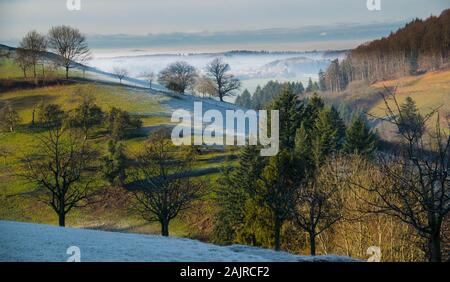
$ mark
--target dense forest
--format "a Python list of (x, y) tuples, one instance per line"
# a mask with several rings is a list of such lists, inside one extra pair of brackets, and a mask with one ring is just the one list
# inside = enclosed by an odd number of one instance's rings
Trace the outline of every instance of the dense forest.
[(395, 78), (407, 75), (413, 75), (442, 68), (448, 66), (450, 50), (450, 8), (441, 13), (440, 17), (432, 16), (424, 20), (416, 19), (406, 25), (402, 28), (386, 37), (359, 46), (350, 52), (347, 58), (342, 61), (334, 60), (325, 72), (319, 72), (319, 84), (322, 90), (337, 92), (345, 89), (350, 82), (358, 80), (363, 80), (371, 82)]
[(246, 108), (251, 109), (259, 110), (264, 108), (275, 99), (277, 98), (284, 86), (287, 86), (294, 93), (298, 95), (315, 92), (319, 90), (319, 86), (317, 82), (313, 82), (310, 77), (306, 89), (301, 82), (288, 82), (284, 83), (276, 81), (270, 81), (266, 83), (263, 87), (258, 86), (252, 96), (246, 88), (240, 95), (236, 96), (235, 104)]

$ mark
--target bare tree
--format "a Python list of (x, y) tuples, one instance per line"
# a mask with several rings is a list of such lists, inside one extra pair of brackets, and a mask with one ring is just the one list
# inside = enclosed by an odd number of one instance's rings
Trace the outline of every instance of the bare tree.
[(310, 255), (316, 255), (316, 237), (331, 227), (341, 218), (342, 203), (337, 195), (338, 190), (336, 187), (337, 182), (334, 178), (338, 176), (338, 173), (332, 173), (336, 169), (334, 157), (319, 170), (318, 175), (310, 175), (299, 190), (297, 203), (294, 215), (295, 223), (301, 228), (308, 233), (310, 242)]
[(386, 116), (380, 119), (394, 124), (399, 130), (403, 146), (395, 152), (379, 156), (381, 176), (390, 180), (390, 185), (377, 185), (365, 188), (377, 195), (381, 201), (371, 204), (377, 208), (377, 212), (385, 213), (398, 218), (413, 227), (421, 237), (427, 240), (427, 253), (431, 261), (441, 261), (442, 257), (441, 250), (441, 232), (443, 222), (450, 210), (450, 138), (441, 128), (438, 114), (434, 132), (423, 134), (422, 129), (426, 127), (426, 123), (436, 114), (437, 109), (422, 117), (413, 119), (414, 123), (421, 122), (412, 126), (405, 126), (405, 120), (412, 121), (405, 117), (405, 110), (398, 102), (394, 92), (387, 89), (385, 93), (380, 93), (386, 105)]
[(17, 111), (14, 110), (10, 104), (8, 104), (1, 109), (0, 110), (0, 126), (7, 130), (13, 133), (15, 129), (18, 122), (20, 122), (20, 118), (17, 112)]
[(59, 63), (65, 68), (66, 72), (66, 78), (69, 78), (69, 68), (73, 68), (75, 65), (75, 63), (81, 63), (89, 59), (90, 53), (87, 42), (85, 36), (81, 34), (79, 30), (68, 26), (62, 25), (63, 26), (52, 27), (48, 35), (48, 41), (49, 47), (61, 56)]
[(158, 81), (169, 89), (176, 92), (180, 93), (184, 93), (188, 88), (194, 85), (197, 73), (194, 67), (183, 61), (179, 61), (171, 64), (164, 69), (160, 72), (158, 77)]
[(16, 63), (22, 71), (25, 79), (27, 78), (27, 71), (30, 66), (31, 66), (30, 51), (25, 49), (19, 48), (16, 49), (16, 50), (14, 59)]
[(145, 220), (150, 221), (158, 221), (161, 225), (161, 233), (164, 237), (169, 235), (169, 223), (173, 219), (182, 211), (190, 207), (193, 201), (198, 198), (203, 185), (201, 182), (196, 182), (191, 178), (193, 157), (193, 151), (184, 149), (173, 145), (170, 140), (168, 131), (161, 129), (153, 133), (143, 151), (137, 158), (137, 168), (135, 177), (133, 192), (137, 201), (136, 209)]
[(121, 85), (122, 83), (122, 79), (124, 79), (129, 73), (127, 69), (121, 67), (117, 67), (117, 66), (113, 68), (113, 72), (115, 76), (119, 79), (120, 83)]
[(206, 70), (208, 74), (213, 80), (216, 84), (217, 94), (221, 101), (223, 101), (223, 97), (228, 96), (233, 94), (233, 91), (238, 90), (241, 86), (241, 82), (231, 74), (228, 73), (230, 69), (230, 65), (226, 63), (220, 58), (216, 58), (206, 66)]
[(143, 72), (140, 76), (141, 77), (148, 83), (150, 90), (152, 87), (153, 81), (155, 80), (156, 76), (154, 73), (155, 72), (149, 71), (145, 71), (147, 72)]
[(39, 137), (39, 145), (35, 154), (31, 154), (25, 157), (23, 161), (24, 165), (24, 172), (23, 177), (36, 185), (39, 199), (43, 202), (48, 205), (57, 213), (59, 220), (59, 226), (65, 226), (65, 220), (66, 216), (73, 208), (84, 206), (93, 194), (91, 185), (94, 179), (89, 174), (89, 168), (96, 156), (95, 152), (90, 148), (82, 137), (73, 134), (69, 131), (65, 131), (55, 128), (49, 130), (47, 134)]
[(47, 41), (44, 35), (39, 34), (37, 31), (34, 30), (27, 33), (20, 43), (20, 48), (30, 51), (28, 53), (30, 62), (33, 67), (33, 72), (35, 83), (37, 83), (37, 79), (36, 66), (42, 58), (45, 51), (47, 47)]

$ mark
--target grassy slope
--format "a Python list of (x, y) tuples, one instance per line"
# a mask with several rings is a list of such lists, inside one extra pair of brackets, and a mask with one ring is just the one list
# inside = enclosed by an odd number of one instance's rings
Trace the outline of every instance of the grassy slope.
[[(0, 133), (0, 149), (6, 150), (7, 154), (0, 157), (0, 219), (27, 221), (56, 224), (57, 219), (54, 213), (46, 206), (31, 197), (34, 187), (17, 176), (21, 169), (20, 158), (32, 150), (37, 143), (36, 134), (30, 131), (28, 127), (31, 121), (33, 107), (41, 101), (60, 104), (67, 110), (72, 108), (78, 103), (77, 92), (90, 93), (95, 99), (96, 103), (106, 110), (114, 106), (119, 107), (132, 113), (144, 115), (143, 120), (144, 125), (143, 136), (130, 139), (123, 141), (127, 148), (127, 152), (131, 154), (139, 150), (146, 141), (147, 128), (169, 123), (168, 111), (163, 104), (169, 98), (134, 88), (123, 86), (84, 82), (75, 84), (18, 90), (0, 93), (0, 107), (6, 103), (10, 103), (19, 113), (21, 120), (21, 125), (15, 133)], [(124, 191), (111, 189), (107, 193), (107, 201), (85, 209), (75, 209), (68, 216), (68, 225), (114, 230), (151, 233), (159, 232), (158, 224), (147, 224), (138, 217), (129, 212), (128, 207), (123, 203), (126, 197)], [(228, 153), (219, 152), (209, 152), (201, 156), (195, 168), (219, 167), (224, 163), (222, 158)], [(13, 63), (6, 61), (0, 65), (0, 78), (21, 78), (22, 74)], [(181, 236), (188, 235), (188, 227), (179, 220), (175, 220), (171, 226), (171, 234)], [(91, 142), (97, 145), (102, 152), (106, 149), (107, 137), (93, 133)], [(212, 184), (218, 177), (217, 171), (201, 177), (210, 180)], [(97, 185), (107, 187), (103, 180), (98, 180)]]
[[(384, 86), (389, 87), (397, 87), (397, 91), (396, 91), (399, 102), (402, 102), (409, 96), (415, 100), (419, 109), (423, 112), (427, 112), (431, 109), (441, 106), (441, 110), (444, 112), (450, 112), (450, 71), (442, 71), (440, 72), (431, 72), (418, 76), (410, 76), (395, 80), (380, 82), (372, 85), (373, 88), (382, 89)], [(383, 103), (380, 101), (371, 108), (372, 113), (377, 114), (383, 114)]]
[(439, 107), (442, 113), (446, 113), (450, 112), (450, 71), (440, 71), (436, 72), (431, 72), (417, 76), (409, 76), (393, 80), (383, 81), (370, 85), (366, 83), (359, 81), (351, 83), (346, 90), (338, 93), (333, 93), (327, 92), (323, 94), (324, 98), (334, 103), (345, 102), (354, 108), (360, 107), (374, 115), (382, 117), (385, 113), (385, 106), (378, 92), (384, 91), (385, 87), (396, 88), (396, 95), (399, 102), (402, 103), (409, 96), (415, 100), (419, 110), (423, 113), (427, 113), (432, 109)]

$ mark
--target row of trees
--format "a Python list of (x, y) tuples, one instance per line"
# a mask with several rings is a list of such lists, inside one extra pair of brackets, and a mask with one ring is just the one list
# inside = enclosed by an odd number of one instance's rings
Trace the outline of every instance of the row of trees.
[[(377, 139), (359, 115), (346, 127), (335, 109), (328, 107), (316, 96), (302, 102), (286, 87), (281, 95), (272, 103), (271, 108), (280, 110), (280, 152), (276, 157), (261, 158), (256, 147), (247, 147), (241, 151), (237, 168), (226, 170), (217, 193), (218, 212), (214, 229), (215, 241), (223, 243), (241, 243), (254, 245), (298, 250), (299, 229), (308, 235), (310, 254), (315, 255), (318, 239), (323, 252), (333, 252), (364, 256), (368, 246), (382, 244), (387, 256), (393, 260), (400, 258), (407, 260), (420, 259), (422, 249), (430, 261), (440, 261), (442, 253), (443, 223), (448, 216), (450, 201), (448, 168), (450, 157), (450, 140), (439, 127), (428, 135), (425, 130), (425, 123), (433, 115), (421, 116), (411, 99), (401, 105), (397, 103), (394, 94), (387, 92), (383, 94), (387, 107), (388, 120), (396, 125), (402, 140), (401, 149), (388, 153), (376, 151)], [(357, 238), (358, 242), (348, 241)]]
[[(235, 90), (238, 90), (241, 86), (241, 82), (230, 73), (230, 66), (220, 58), (216, 58), (207, 65), (205, 69), (205, 75), (199, 75), (195, 68), (187, 63), (182, 61), (172, 63), (160, 72), (158, 76), (158, 82), (165, 86), (166, 88), (179, 93), (183, 93), (188, 89), (194, 90), (204, 95), (206, 94), (217, 97), (222, 101), (224, 97), (233, 95)], [(151, 76), (147, 74), (144, 76), (150, 81)]]
[(77, 63), (81, 63), (85, 61), (90, 57), (90, 53), (85, 36), (77, 29), (63, 25), (50, 28), (48, 35), (43, 35), (34, 30), (27, 33), (20, 43), (16, 50), (14, 59), (23, 72), (26, 79), (28, 69), (32, 68), (34, 80), (37, 84), (37, 66), (41, 64), (44, 77), (45, 75), (45, 64), (50, 55), (46, 52), (49, 49), (59, 56), (53, 59), (57, 64), (65, 68), (66, 78), (69, 78), (69, 69), (74, 67)]
[(351, 81), (362, 80), (373, 82), (379, 80), (385, 80), (407, 75), (413, 75), (424, 71), (435, 70), (448, 63), (450, 47), (450, 10), (444, 10), (439, 17), (432, 16), (425, 20), (416, 19), (394, 33), (392, 33), (387, 37), (359, 46), (350, 52), (346, 59), (341, 62), (334, 60), (325, 73), (319, 73), (322, 89), (334, 92), (343, 90)]
[(236, 97), (235, 104), (236, 104), (245, 108), (258, 110), (266, 107), (275, 99), (276, 99), (281, 92), (282, 88), (287, 84), (293, 93), (299, 95), (305, 93), (309, 93), (319, 91), (317, 83), (313, 83), (310, 77), (306, 90), (301, 82), (291, 82), (283, 83), (276, 81), (270, 81), (266, 83), (263, 87), (258, 86), (252, 96), (246, 88), (241, 94)]

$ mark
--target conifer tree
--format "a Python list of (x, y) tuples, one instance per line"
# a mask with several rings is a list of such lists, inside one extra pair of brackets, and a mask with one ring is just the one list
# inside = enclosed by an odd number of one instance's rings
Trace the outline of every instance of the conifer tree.
[(349, 126), (346, 131), (345, 137), (345, 141), (343, 147), (344, 152), (351, 154), (358, 154), (367, 156), (371, 156), (375, 151), (377, 147), (377, 138), (376, 134), (371, 131), (363, 117), (359, 115), (354, 118), (352, 122)]

